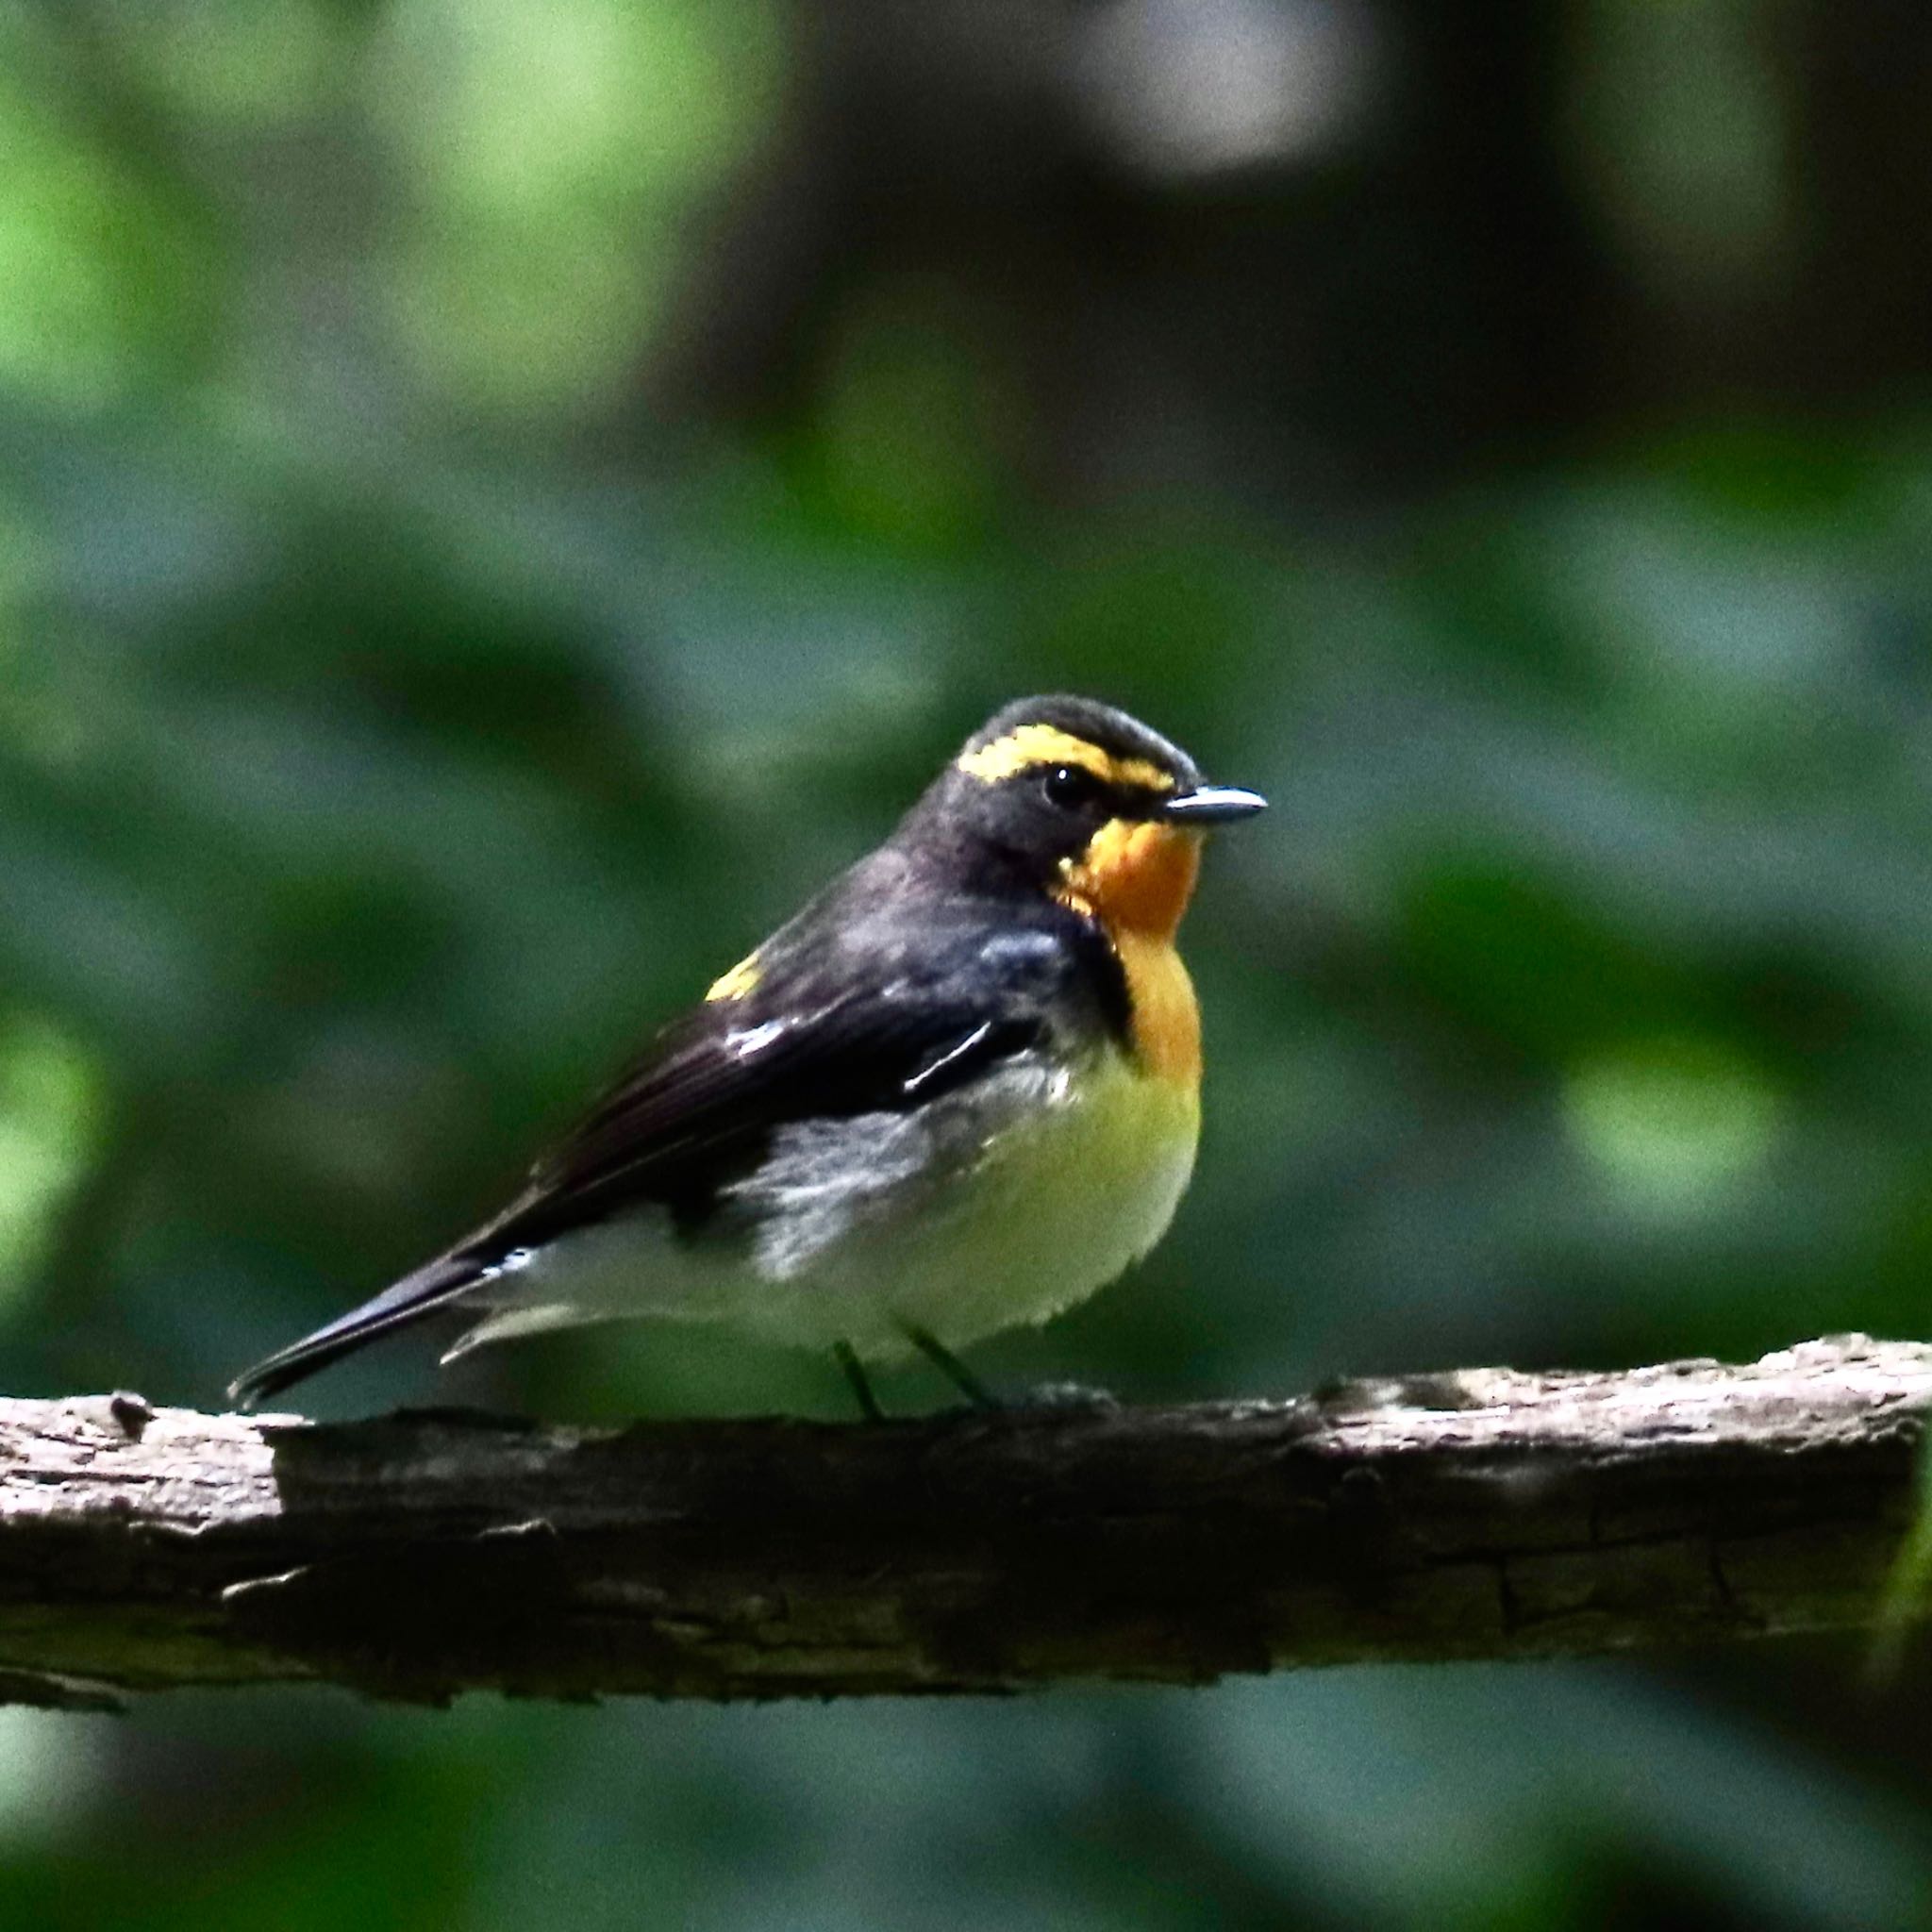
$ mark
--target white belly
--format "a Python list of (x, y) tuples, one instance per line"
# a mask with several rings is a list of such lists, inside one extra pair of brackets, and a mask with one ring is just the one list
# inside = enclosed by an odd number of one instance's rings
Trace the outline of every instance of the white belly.
[(1010, 1326), (1040, 1323), (1090, 1295), (1146, 1253), (1165, 1231), (1191, 1175), (1198, 1131), (1198, 1096), (1191, 1087), (1147, 1075), (1109, 1049), (1076, 1078), (1037, 1063), (1018, 1065), (914, 1116), (879, 1114), (783, 1129), (765, 1166), (734, 1191), (754, 1239), (685, 1245), (674, 1240), (660, 1215), (632, 1217), (562, 1238), (491, 1285), (494, 1313), (461, 1346), (541, 1327), (635, 1315), (717, 1323), (786, 1342), (821, 1347), (843, 1341), (873, 1359), (905, 1354), (908, 1325), (958, 1347)]
[[(1110, 1052), (1083, 1080), (1052, 1074), (1044, 1101), (1030, 1096), (945, 1189), (932, 1191), (921, 1212), (885, 1217), (814, 1259), (799, 1282), (811, 1341), (849, 1340), (862, 1354), (902, 1354), (906, 1325), (924, 1328), (950, 1346), (960, 1346), (1011, 1326), (1041, 1323), (1096, 1291), (1146, 1254), (1165, 1233), (1191, 1176), (1198, 1132), (1197, 1094), (1146, 1076)], [(781, 1333), (790, 1314), (775, 1298), (762, 1305), (778, 1322), (766, 1332)]]

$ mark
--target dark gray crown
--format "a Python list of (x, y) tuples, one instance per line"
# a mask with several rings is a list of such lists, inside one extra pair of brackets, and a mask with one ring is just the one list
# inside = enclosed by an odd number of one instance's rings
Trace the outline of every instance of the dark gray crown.
[(964, 751), (971, 753), (1004, 739), (1024, 725), (1038, 724), (1066, 732), (1117, 758), (1145, 760), (1171, 774), (1183, 791), (1200, 782), (1200, 774), (1193, 760), (1174, 743), (1119, 708), (1074, 694), (1047, 694), (1021, 699), (998, 710), (968, 741)]

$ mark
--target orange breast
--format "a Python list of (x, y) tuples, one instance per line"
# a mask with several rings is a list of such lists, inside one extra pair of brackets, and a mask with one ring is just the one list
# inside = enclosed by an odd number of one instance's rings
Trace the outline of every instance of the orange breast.
[(1199, 864), (1200, 836), (1167, 824), (1117, 819), (1099, 829), (1079, 859), (1065, 866), (1061, 900), (1098, 922), (1122, 963), (1129, 995), (1133, 1043), (1140, 1061), (1155, 1076), (1191, 1086), (1198, 1083), (1201, 1066), (1199, 1012), (1191, 982), (1174, 944), (1174, 935), (1193, 891)]
[(1198, 1006), (1190, 975), (1173, 942), (1124, 930), (1113, 935), (1114, 948), (1124, 971), (1130, 1000), (1132, 1040), (1139, 1058), (1154, 1076), (1191, 1087), (1198, 1084), (1201, 1073), (1201, 1036)]

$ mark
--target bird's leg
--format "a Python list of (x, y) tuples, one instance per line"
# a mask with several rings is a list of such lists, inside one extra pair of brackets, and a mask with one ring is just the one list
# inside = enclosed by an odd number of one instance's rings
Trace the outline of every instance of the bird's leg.
[(834, 1344), (833, 1353), (851, 1388), (865, 1419), (872, 1423), (883, 1422), (886, 1418), (874, 1396), (862, 1366), (849, 1342), (841, 1341)]
[(907, 1324), (903, 1329), (907, 1337), (955, 1386), (974, 1407), (988, 1410), (1000, 1409), (1005, 1406), (958, 1357), (926, 1330)]

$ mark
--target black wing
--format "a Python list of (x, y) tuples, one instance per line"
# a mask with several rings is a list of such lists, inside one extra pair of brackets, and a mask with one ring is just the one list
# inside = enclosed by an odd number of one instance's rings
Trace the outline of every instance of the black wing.
[(231, 1384), (230, 1396), (252, 1405), (379, 1335), (421, 1318), (460, 1295), (508, 1256), (643, 1204), (665, 1207), (685, 1230), (701, 1228), (727, 1184), (758, 1164), (777, 1126), (801, 1118), (896, 1110), (937, 1097), (1041, 1041), (1081, 963), (1063, 931), (996, 931), (921, 932), (914, 959), (887, 951), (858, 962), (844, 947), (775, 963), (751, 995), (700, 1008), (666, 1032), (562, 1143), (537, 1165), (524, 1192), (501, 1214), (437, 1258), (342, 1317), (258, 1364)]

